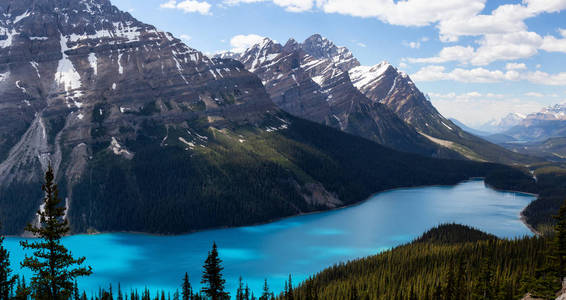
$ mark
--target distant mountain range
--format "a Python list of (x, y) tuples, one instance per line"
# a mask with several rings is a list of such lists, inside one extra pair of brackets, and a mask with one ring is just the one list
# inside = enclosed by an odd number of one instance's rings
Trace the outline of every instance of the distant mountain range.
[[(504, 166), (460, 160), (440, 160), (393, 150), (368, 140), (375, 140), (392, 147), (429, 156), (461, 157), (457, 150), (439, 147), (433, 130), (422, 132), (423, 127), (440, 127), (464, 139), (471, 139), (451, 122), (436, 114), (428, 121), (422, 119), (427, 111), (436, 112), (429, 103), (423, 109), (414, 106), (422, 100), (408, 77), (385, 63), (376, 69), (361, 67), (349, 52), (316, 35), (302, 44), (291, 41), (284, 46), (267, 41), (238, 57), (242, 62), (220, 57), (211, 59), (172, 36), (138, 20), (114, 7), (108, 0), (0, 0), (0, 216), (3, 233), (20, 234), (26, 224), (34, 221), (41, 202), (42, 171), (49, 163), (54, 167), (60, 190), (68, 209), (68, 218), (74, 232), (123, 231), (178, 233), (206, 228), (251, 224), (291, 215), (342, 206), (360, 201), (379, 191), (397, 187), (433, 184), (452, 184), (473, 176), (486, 176), (492, 173), (518, 174), (516, 170)], [(494, 161), (512, 162), (515, 156), (476, 138), (477, 144), (492, 147), (503, 157)], [(360, 138), (291, 115), (287, 112), (365, 137)], [(381, 72), (390, 84), (369, 79)], [(380, 102), (365, 95), (388, 95)]]
[(272, 99), (282, 109), (296, 116), (337, 128), (343, 131), (366, 138), (395, 149), (434, 157), (455, 158), (464, 158), (483, 161), (495, 161), (510, 164), (533, 161), (533, 159), (507, 150), (462, 130), (455, 124), (441, 115), (407, 75), (386, 62), (371, 66), (362, 66), (347, 48), (338, 46), (316, 33), (300, 44), (292, 38), (283, 45), (275, 42), (268, 38), (240, 53), (228, 52), (217, 55), (218, 58), (230, 58), (240, 60), (247, 69), (260, 77)]
[(486, 138), (494, 142), (502, 144), (511, 143), (539, 143), (551, 138), (566, 137), (566, 104), (557, 104), (545, 108), (538, 112), (525, 115), (515, 113), (511, 114), (500, 120), (491, 122), (483, 126), (478, 127), (480, 130), (483, 129), (492, 133), (491, 135), (485, 135)]

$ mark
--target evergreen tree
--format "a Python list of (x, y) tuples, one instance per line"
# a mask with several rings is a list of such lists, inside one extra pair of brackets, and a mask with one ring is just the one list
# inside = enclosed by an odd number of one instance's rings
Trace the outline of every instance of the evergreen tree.
[(9, 257), (9, 253), (7, 249), (3, 246), (4, 240), (4, 236), (0, 236), (0, 299), (8, 299), (11, 292), (17, 276), (12, 276), (12, 271), (10, 267)]
[(184, 280), (183, 278), (182, 293), (182, 299), (185, 300), (191, 300), (193, 297), (193, 293), (191, 285), (189, 279), (188, 273), (185, 273)]
[(248, 285), (246, 284), (245, 292), (244, 295), (244, 299), (246, 300), (250, 300), (250, 290)]
[(287, 300), (294, 300), (294, 294), (292, 282), (292, 278), (291, 274), (289, 274), (288, 285), (288, 291)]
[(17, 300), (27, 300), (31, 294), (32, 292), (30, 287), (26, 286), (26, 282), (24, 277), (22, 277), (21, 281), (18, 277), (16, 291), (14, 299)]
[(121, 286), (119, 282), (118, 284), (118, 289), (117, 300), (123, 300), (123, 295), (121, 290)]
[(26, 256), (21, 264), (23, 267), (28, 268), (35, 274), (32, 278), (32, 285), (36, 290), (36, 299), (46, 299), (55, 300), (68, 298), (72, 292), (74, 279), (80, 276), (89, 276), (92, 272), (91, 267), (80, 267), (86, 259), (83, 257), (75, 259), (66, 247), (61, 244), (61, 238), (68, 234), (70, 230), (67, 220), (63, 219), (65, 215), (65, 207), (60, 206), (61, 200), (59, 196), (57, 185), (54, 182), (54, 173), (50, 164), (45, 175), (45, 182), (41, 188), (45, 193), (43, 205), (43, 209), (38, 211), (40, 224), (36, 227), (30, 223), (25, 229), (41, 240), (36, 242), (22, 241), (21, 246), (25, 249), (34, 249), (33, 256), (31, 257)]
[(239, 280), (238, 287), (236, 295), (236, 300), (244, 300), (244, 293), (243, 280), (241, 276), (240, 275)]
[(262, 294), (259, 299), (262, 300), (269, 300), (270, 298), (270, 293), (271, 295), (268, 284), (267, 279), (264, 279), (264, 284)]
[(201, 282), (204, 286), (203, 286), (202, 290), (207, 296), (213, 300), (218, 300), (225, 299), (229, 298), (229, 294), (224, 290), (225, 280), (222, 275), (223, 268), (221, 265), (222, 261), (219, 257), (216, 243), (213, 243), (212, 249), (209, 253), (204, 265), (203, 276)]

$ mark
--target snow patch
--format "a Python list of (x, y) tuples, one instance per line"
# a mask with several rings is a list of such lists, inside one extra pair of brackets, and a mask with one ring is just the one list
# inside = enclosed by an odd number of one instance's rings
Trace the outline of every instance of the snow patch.
[(374, 66), (359, 66), (352, 69), (349, 72), (350, 77), (355, 87), (360, 90), (377, 80), (384, 74), (391, 65), (385, 61), (381, 63)]
[(31, 14), (28, 9), (28, 11), (27, 11), (21, 15), (15, 17), (14, 21), (13, 23), (15, 24), (19, 22), (23, 19), (29, 17)]
[(68, 50), (66, 38), (61, 34), (60, 39), (62, 58), (59, 62), (55, 78), (58, 84), (64, 88), (67, 93), (73, 90), (81, 87), (80, 76), (74, 67), (73, 63), (70, 60), (65, 52)]
[(126, 149), (124, 148), (120, 145), (115, 137), (112, 137), (110, 148), (116, 156), (117, 155), (122, 155), (126, 157), (126, 158), (130, 158), (133, 157), (133, 154)]
[(30, 63), (35, 70), (38, 76), (38, 78), (42, 78), (41, 77), (39, 70), (39, 64), (37, 62), (33, 61), (30, 62)]
[(90, 53), (88, 57), (88, 59), (95, 76), (97, 75), (97, 58), (95, 53)]

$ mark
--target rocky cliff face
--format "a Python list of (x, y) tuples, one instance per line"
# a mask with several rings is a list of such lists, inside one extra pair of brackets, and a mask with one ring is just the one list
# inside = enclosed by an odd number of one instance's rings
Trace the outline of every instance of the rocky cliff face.
[(284, 110), (292, 114), (334, 127), (372, 140), (395, 149), (433, 156), (500, 162), (512, 164), (519, 162), (530, 162), (534, 159), (510, 151), (463, 131), (455, 124), (441, 115), (407, 75), (386, 62), (371, 66), (362, 66), (347, 48), (335, 46), (331, 41), (319, 35), (313, 35), (301, 44), (292, 39), (284, 46), (275, 43), (268, 39), (242, 53), (231, 53), (225, 54), (243, 62), (247, 69), (259, 76), (276, 104)]
[[(4, 202), (14, 202), (9, 206), (21, 205), (27, 215), (39, 206), (38, 192), (29, 193), (17, 200), (12, 189), (42, 181), (42, 172), (48, 163), (52, 164), (58, 176), (67, 179), (61, 185), (71, 187), (82, 179), (90, 160), (100, 152), (106, 152), (130, 161), (137, 153), (126, 145), (129, 140), (134, 140), (146, 124), (156, 123), (185, 132), (172, 141), (164, 134), (162, 144), (184, 144), (189, 147), (197, 147), (200, 141), (188, 124), (197, 121), (220, 129), (233, 124), (258, 125), (265, 117), (266, 111), (276, 110), (257, 77), (245, 70), (241, 64), (232, 60), (211, 60), (200, 52), (187, 46), (171, 35), (134, 19), (130, 14), (120, 11), (107, 0), (22, 0), (14, 1), (2, 0), (0, 4), (0, 130), (0, 184), (4, 189)], [(12, 223), (7, 225), (9, 231), (24, 226)], [(67, 198), (72, 199), (72, 188), (66, 191)]]
[(399, 150), (433, 156), (460, 157), (455, 153), (440, 147), (429, 141), (402, 120), (382, 103), (378, 101), (372, 101), (354, 85), (366, 80), (356, 78), (357, 71), (363, 68), (347, 48), (337, 46), (327, 39), (318, 35), (313, 35), (300, 44), (291, 38), (285, 45), (278, 44), (267, 38), (242, 53), (233, 53), (223, 54), (240, 60), (246, 68), (260, 77), (274, 102), (282, 109), (294, 115), (340, 129), (346, 132), (358, 135)]

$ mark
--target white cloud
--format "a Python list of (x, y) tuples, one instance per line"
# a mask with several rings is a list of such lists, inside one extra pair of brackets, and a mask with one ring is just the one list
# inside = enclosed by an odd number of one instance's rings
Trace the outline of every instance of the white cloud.
[(317, 0), (317, 6), (327, 13), (335, 13), (349, 15), (359, 17), (374, 17), (392, 25), (415, 26), (424, 26), (433, 24), (447, 18), (459, 17), (473, 15), (482, 11), (485, 5), (485, 0), (420, 0), (404, 1), (382, 0)]
[(434, 57), (424, 58), (408, 58), (408, 61), (416, 63), (443, 63), (453, 61), (466, 62), (472, 59), (475, 53), (474, 49), (473, 47), (454, 46), (450, 47), (446, 47), (442, 49), (438, 55)]
[(314, 0), (273, 0), (273, 4), (274, 3), (279, 6), (284, 7), (287, 11), (294, 12), (300, 12), (307, 11), (312, 9), (314, 4)]
[(185, 0), (178, 3), (176, 0), (170, 0), (160, 5), (161, 8), (173, 9), (177, 9), (182, 11), (185, 13), (198, 13), (204, 15), (210, 15), (211, 4), (205, 1), (189, 0)]
[(506, 65), (506, 69), (509, 70), (523, 70), (527, 69), (527, 66), (523, 63), (507, 63)]
[(450, 118), (454, 118), (470, 126), (480, 126), (494, 119), (499, 119), (512, 112), (527, 114), (538, 111), (544, 106), (536, 101), (514, 97), (509, 95), (497, 94), (481, 94), (478, 92), (470, 92), (461, 94), (451, 93), (446, 94), (438, 93), (429, 93), (433, 104), (443, 115)]
[(180, 34), (180, 37), (183, 41), (188, 42), (192, 39), (192, 37), (186, 34), (182, 34), (181, 36)]
[(399, 64), (399, 68), (404, 69), (408, 68), (408, 65), (406, 63), (402, 62)]
[(432, 65), (424, 67), (419, 70), (411, 76), (415, 81), (432, 81), (449, 80), (470, 83), (491, 83), (509, 80), (520, 80), (520, 74), (516, 71), (510, 70), (512, 71), (503, 72), (499, 70), (490, 70), (483, 68), (465, 69), (457, 68), (449, 72), (447, 72), (445, 67)]
[(176, 7), (176, 0), (171, 0), (169, 1), (161, 4), (160, 7), (163, 8), (175, 9)]
[(293, 12), (302, 12), (310, 10), (314, 7), (315, 0), (224, 0), (223, 3), (229, 5), (233, 5), (254, 3), (270, 1), (279, 6), (284, 8), (288, 11)]
[(465, 64), (470, 64), (478, 66), (486, 66), (493, 62), (500, 60), (514, 60), (531, 57), (537, 53), (538, 49), (542, 44), (542, 38), (537, 34), (533, 32), (521, 31), (523, 32), (517, 32), (505, 34), (489, 34), (479, 41), (480, 46), (476, 49), (470, 46), (456, 46), (444, 47), (437, 56), (425, 58), (409, 58), (408, 60), (412, 62), (425, 63), (442, 63), (456, 61)]
[(541, 49), (546, 51), (549, 52), (561, 52), (566, 53), (566, 30), (564, 29), (559, 29), (560, 35), (561, 33), (562, 38), (557, 38), (553, 36), (545, 36), (543, 40), (543, 45), (542, 43)]
[(530, 97), (541, 98), (545, 96), (546, 95), (536, 92), (529, 92), (524, 94), (526, 95), (524, 96)]
[(360, 47), (365, 48), (367, 47), (367, 45), (361, 42), (359, 42), (356, 44)]
[(419, 41), (415, 42), (414, 41), (412, 42), (403, 41), (403, 43), (402, 44), (407, 47), (414, 49), (416, 49), (420, 48), (421, 44)]
[(483, 68), (476, 68), (470, 69), (456, 68), (448, 72), (444, 66), (432, 65), (423, 67), (411, 76), (415, 81), (436, 81), (449, 80), (468, 83), (491, 83), (507, 81), (514, 81), (525, 80), (536, 84), (554, 86), (566, 86), (566, 72), (551, 74), (542, 71), (528, 72), (524, 71), (523, 64), (507, 64), (507, 71), (495, 70), (490, 70)]
[(237, 35), (233, 37), (230, 41), (230, 45), (233, 47), (232, 51), (235, 52), (242, 52), (254, 45), (258, 43), (259, 43), (265, 39), (265, 37), (255, 34), (249, 34), (247, 35)]
[(566, 85), (566, 72), (564, 72), (556, 74), (549, 74), (545, 72), (539, 71), (535, 71), (537, 72), (531, 72), (526, 75), (526, 79), (533, 83), (544, 85), (549, 85), (562, 86)]

